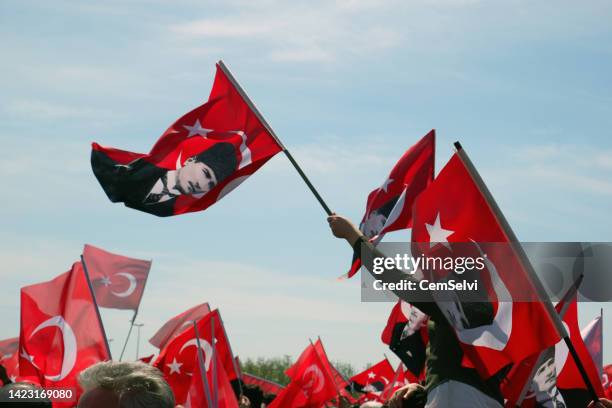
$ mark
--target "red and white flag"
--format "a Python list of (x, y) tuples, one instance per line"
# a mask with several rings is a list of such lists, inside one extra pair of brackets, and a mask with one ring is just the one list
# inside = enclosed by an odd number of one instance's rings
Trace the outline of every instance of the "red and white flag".
[(9, 338), (11, 339), (0, 340), (0, 365), (4, 366), (6, 370), (8, 378), (13, 382), (15, 382), (19, 374), (18, 364), (19, 356), (18, 350), (19, 348), (19, 338)]
[[(472, 311), (474, 303), (448, 300), (440, 301), (434, 297), (440, 310), (454, 329), (464, 353), (464, 363), (475, 367), (485, 379), (510, 363), (518, 362), (555, 344), (560, 338), (550, 315), (544, 304), (537, 302), (513, 302), (512, 299), (537, 299), (537, 293), (528, 271), (511, 244), (511, 232), (505, 230), (485, 195), (459, 155), (455, 153), (433, 182), (417, 199), (415, 205), (415, 218), (412, 231), (413, 251), (438, 258), (465, 256), (457, 247), (469, 247), (475, 260), (478, 256), (484, 264), (482, 270), (473, 270), (477, 275), (484, 298), (488, 299), (491, 306), (491, 312), (486, 324), (474, 323), (475, 319), (483, 320), (482, 311)], [(441, 294), (434, 292), (434, 296)]]
[[(365, 212), (360, 225), (360, 229), (365, 236), (370, 239), (380, 239), (385, 233), (412, 227), (412, 207), (417, 196), (430, 184), (434, 177), (435, 151), (435, 130), (431, 130), (428, 134), (407, 150), (392, 169), (389, 175), (380, 187), (374, 190), (368, 195)], [(346, 276), (351, 279), (361, 266), (360, 260), (355, 258)]]
[(395, 374), (394, 369), (386, 358), (376, 364), (350, 378), (351, 384), (355, 391), (372, 394), (379, 396), (386, 386), (393, 381)]
[(603, 369), (602, 379), (601, 381), (603, 389), (604, 389), (605, 397), (609, 399), (612, 399), (612, 364), (608, 364), (610, 365), (606, 365)]
[(594, 319), (586, 326), (581, 331), (581, 336), (587, 349), (592, 357), (594, 363), (599, 373), (603, 373), (603, 308), (601, 314)]
[(83, 250), (83, 257), (87, 271), (93, 287), (97, 303), (99, 307), (137, 310), (141, 301), (151, 266), (151, 261), (136, 259), (112, 253), (86, 243)]
[[(185, 402), (197, 361), (197, 338), (195, 329), (192, 325), (169, 342), (161, 351), (153, 365), (162, 371), (166, 380), (174, 391), (177, 404), (181, 404)], [(205, 365), (207, 372), (211, 369), (213, 346), (212, 327), (214, 323), (215, 350), (230, 381), (238, 377), (234, 365), (234, 361), (229, 342), (226, 335), (220, 315), (218, 310), (214, 310), (196, 322), (200, 345), (205, 358)]]
[(68, 272), (62, 274), (50, 281), (21, 288), (21, 302), (20, 355), (19, 364), (21, 377), (34, 378), (45, 388), (72, 388), (77, 396), (80, 392), (77, 382), (77, 376), (84, 369), (98, 362), (110, 359), (104, 331), (81, 263), (77, 261)]
[(283, 149), (250, 107), (232, 81), (218, 64), (212, 91), (207, 102), (181, 117), (166, 130), (148, 154), (130, 152), (102, 146), (94, 142), (92, 146), (91, 164), (94, 173), (111, 202), (122, 202), (129, 207), (159, 216), (169, 216), (204, 210), (215, 203), (239, 185)]
[[(214, 370), (210, 368), (207, 372), (207, 377), (205, 383), (202, 373), (201, 366), (196, 358), (196, 362), (190, 385), (185, 402), (185, 408), (238, 408), (238, 403), (233, 389), (217, 353), (213, 358), (217, 359), (217, 366)], [(208, 393), (209, 395), (207, 399), (207, 392), (206, 387), (208, 387)], [(210, 397), (211, 404), (207, 403)]]
[(286, 374), (290, 377), (291, 381), (287, 387), (280, 393), (277, 396), (269, 406), (271, 408), (300, 408), (304, 407), (319, 408), (327, 401), (333, 398), (337, 397), (338, 392), (336, 388), (334, 380), (331, 375), (330, 363), (325, 357), (321, 356), (314, 345), (310, 344), (300, 356), (295, 364), (285, 371)]
[(210, 313), (210, 308), (208, 303), (203, 303), (193, 307), (170, 319), (149, 339), (149, 343), (161, 350), (166, 344), (191, 326), (193, 321), (197, 321), (209, 313)]
[(427, 328), (427, 324), (429, 317), (414, 306), (401, 300), (398, 300), (391, 312), (386, 325), (381, 335), (382, 342), (390, 346), (389, 347), (407, 367), (407, 373), (412, 374), (414, 382), (424, 376), (424, 372), (426, 356), (426, 348), (429, 340)]
[(406, 376), (402, 363), (400, 363), (394, 374), (393, 379), (390, 383), (386, 385), (378, 400), (384, 403), (393, 396), (395, 392), (404, 386), (410, 383), (410, 382)]

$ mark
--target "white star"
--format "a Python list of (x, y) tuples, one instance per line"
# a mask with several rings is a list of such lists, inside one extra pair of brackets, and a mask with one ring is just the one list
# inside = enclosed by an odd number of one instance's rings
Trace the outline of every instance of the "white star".
[(109, 277), (108, 276), (104, 276), (101, 280), (101, 282), (104, 286), (108, 287), (111, 283), (111, 281)]
[(199, 120), (196, 120), (195, 124), (192, 126), (183, 125), (183, 127), (189, 131), (188, 137), (194, 136), (195, 135), (199, 135), (205, 137), (206, 137), (208, 133), (212, 131), (212, 129), (203, 128), (200, 123)]
[(451, 230), (446, 230), (442, 228), (440, 220), (440, 213), (438, 212), (436, 219), (433, 225), (425, 223), (430, 239), (430, 248), (433, 248), (436, 244), (440, 243), (449, 249), (450, 249), (450, 245), (448, 244), (447, 237), (453, 234), (455, 232)]
[(386, 180), (385, 181), (381, 187), (379, 188), (381, 189), (386, 192), (387, 192), (388, 187), (394, 180), (390, 178)]
[(368, 374), (368, 378), (370, 379), (374, 379), (376, 376), (377, 375), (373, 372), (369, 372)]
[(10, 381), (14, 383), (16, 381), (17, 377), (15, 376), (11, 376), (9, 377)]
[(167, 364), (166, 364), (170, 369), (170, 373), (168, 374), (176, 373), (180, 374), (181, 373), (180, 368), (183, 364), (184, 363), (178, 363), (175, 357), (172, 362), (173, 363)]

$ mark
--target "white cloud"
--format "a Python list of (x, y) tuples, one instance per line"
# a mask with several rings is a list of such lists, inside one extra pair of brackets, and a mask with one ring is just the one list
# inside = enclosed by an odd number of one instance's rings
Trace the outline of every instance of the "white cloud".
[(57, 103), (52, 103), (40, 100), (24, 99), (7, 102), (2, 108), (5, 113), (23, 119), (32, 120), (32, 118), (41, 119), (82, 119), (86, 118), (101, 119), (108, 119), (116, 114), (109, 111), (81, 106), (68, 105)]

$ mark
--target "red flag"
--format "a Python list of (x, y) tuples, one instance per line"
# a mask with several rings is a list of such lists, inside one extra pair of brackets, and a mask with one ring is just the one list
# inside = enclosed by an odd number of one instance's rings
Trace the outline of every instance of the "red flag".
[(168, 216), (203, 210), (209, 207), (240, 184), (282, 149), (248, 105), (218, 64), (213, 87), (208, 102), (186, 114), (167, 129), (148, 154), (135, 153), (101, 146), (96, 143), (92, 145), (91, 165), (95, 175), (109, 198), (113, 202), (123, 202), (126, 206), (160, 216)]
[(326, 366), (328, 367), (330, 376), (334, 380), (335, 388), (340, 395), (345, 398), (351, 403), (356, 402), (352, 396), (346, 389), (348, 383), (344, 377), (329, 360), (322, 342), (319, 338), (315, 344), (315, 348), (320, 357), (323, 362), (327, 362)]
[(361, 392), (378, 395), (384, 390), (386, 386), (392, 382), (395, 374), (394, 370), (388, 360), (385, 358), (376, 364), (356, 375), (350, 378), (351, 383), (356, 391)]
[(154, 354), (150, 354), (152, 355), (142, 357), (138, 359), (140, 361), (146, 364), (151, 364), (152, 361), (155, 356)]
[[(211, 400), (212, 394), (216, 395), (217, 404), (211, 403), (209, 406), (206, 396), (205, 386), (200, 365), (197, 361), (197, 355), (194, 364), (194, 371), (191, 380), (190, 386), (186, 397), (185, 408), (207, 408), (213, 406), (216, 408), (238, 408), (238, 403), (234, 391), (222, 365), (222, 363), (219, 359), (219, 355), (215, 354), (215, 358), (217, 359), (216, 380), (213, 379), (213, 369), (207, 370), (207, 382), (209, 389)], [(212, 384), (217, 384), (216, 390), (212, 390)]]
[(451, 243), (474, 243), (469, 245), (482, 259), (484, 266), (478, 273), (492, 307), (492, 312), (488, 324), (472, 324), (471, 303), (464, 304), (459, 301), (437, 301), (438, 307), (453, 327), (467, 359), (463, 362), (472, 363), (484, 378), (488, 377), (510, 363), (520, 361), (556, 343), (559, 339), (556, 328), (544, 304), (537, 302), (512, 302), (511, 299), (523, 298), (532, 293), (531, 299), (538, 298), (528, 272), (512, 246), (502, 243), (510, 243), (509, 232), (504, 230), (492, 208), (493, 203), (487, 200), (460, 157), (456, 152), (431, 185), (416, 199), (414, 225), (412, 231), (412, 240), (420, 253), (427, 255), (437, 250), (436, 257), (456, 258), (460, 251), (451, 250)]
[[(177, 404), (183, 404), (191, 382), (191, 378), (195, 369), (197, 345), (195, 329), (192, 325), (168, 343), (161, 351), (153, 365), (162, 371), (166, 380), (173, 389)], [(237, 378), (230, 346), (218, 310), (214, 310), (199, 320), (197, 324), (201, 347), (205, 357), (205, 366), (207, 370), (211, 370), (212, 352), (212, 339), (211, 326), (214, 319), (214, 326), (215, 348), (226, 374), (230, 380)]]
[(83, 252), (83, 257), (94, 291), (98, 306), (108, 308), (137, 310), (143, 294), (151, 265), (151, 261), (137, 259), (111, 253), (86, 243)]
[(337, 392), (333, 378), (330, 374), (331, 370), (329, 361), (318, 353), (314, 345), (310, 344), (299, 357), (296, 363), (285, 372), (291, 379), (290, 383), (274, 400), (270, 405), (270, 408), (278, 407), (285, 408), (290, 408), (307, 407), (318, 408), (327, 401), (337, 396)]
[(601, 383), (604, 390), (605, 396), (606, 398), (611, 399), (612, 399), (612, 365), (606, 365), (603, 369), (602, 379)]
[(8, 378), (13, 382), (15, 382), (19, 374), (18, 365), (19, 355), (18, 351), (19, 343), (19, 338), (12, 338), (4, 340), (0, 340), (0, 365), (4, 366), (6, 370)]
[[(369, 194), (364, 215), (360, 224), (360, 229), (366, 237), (373, 238), (386, 233), (411, 227), (412, 223), (412, 208), (416, 197), (432, 182), (434, 175), (435, 141), (435, 130), (431, 130), (428, 134), (407, 150), (393, 168), (387, 178), (380, 187), (374, 190)], [(359, 269), (362, 263), (357, 259), (353, 259), (353, 263), (346, 277), (351, 278)]]
[(279, 394), (285, 387), (275, 382), (247, 373), (242, 373), (242, 379), (245, 384), (258, 386), (264, 393), (273, 394)]
[(398, 390), (409, 383), (405, 375), (402, 363), (400, 363), (394, 374), (393, 380), (388, 384), (385, 387), (379, 398), (380, 402), (385, 402)]
[(20, 347), (20, 376), (37, 378), (38, 382), (45, 388), (73, 388), (77, 398), (80, 391), (77, 384), (77, 376), (84, 369), (98, 362), (110, 359), (103, 330), (87, 280), (80, 262), (76, 262), (69, 271), (50, 281), (21, 288), (21, 310)]
[(581, 336), (592, 358), (599, 373), (603, 373), (603, 308), (601, 314), (593, 320), (585, 327), (581, 331)]
[(192, 322), (200, 319), (210, 312), (210, 308), (208, 303), (203, 303), (189, 309), (182, 313), (172, 318), (163, 325), (153, 336), (148, 342), (154, 346), (160, 349), (164, 348), (167, 343), (178, 335), (192, 326)]
[(409, 372), (413, 374), (415, 380), (423, 375), (426, 357), (426, 347), (428, 343), (428, 335), (427, 326), (428, 316), (412, 305), (399, 299), (388, 318), (387, 324), (381, 335), (381, 339), (400, 359), (406, 366)]

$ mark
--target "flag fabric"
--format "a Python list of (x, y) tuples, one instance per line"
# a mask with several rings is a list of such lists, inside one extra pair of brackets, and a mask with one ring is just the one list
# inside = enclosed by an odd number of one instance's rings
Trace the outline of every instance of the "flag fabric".
[(334, 384), (335, 388), (340, 395), (345, 398), (351, 403), (356, 402), (350, 393), (346, 389), (349, 384), (347, 380), (344, 377), (329, 360), (321, 339), (319, 339), (314, 343), (315, 349), (323, 362), (327, 362), (324, 366), (328, 367), (330, 376), (334, 380)]
[(51, 281), (27, 286), (21, 289), (21, 322), (19, 346), (20, 353), (19, 364), (21, 377), (32, 378), (45, 388), (73, 388), (77, 399), (80, 392), (77, 381), (78, 374), (86, 368), (98, 362), (110, 359), (105, 336), (81, 262), (75, 262), (70, 271), (60, 275)]
[(407, 368), (408, 372), (412, 374), (415, 382), (423, 376), (424, 372), (426, 356), (426, 349), (428, 342), (428, 337), (427, 326), (428, 316), (412, 305), (399, 299), (392, 310), (385, 327), (381, 335), (381, 340), (397, 355)]
[(393, 379), (390, 383), (386, 385), (379, 398), (379, 401), (384, 403), (390, 398), (392, 397), (395, 392), (401, 388), (409, 383), (405, 375), (405, 372), (402, 363), (400, 363), (394, 374)]
[(602, 386), (604, 390), (605, 396), (608, 399), (612, 399), (612, 364), (608, 365), (607, 365), (603, 368), (602, 381), (601, 379)]
[(83, 257), (94, 292), (98, 306), (108, 308), (137, 310), (143, 295), (151, 265), (151, 261), (136, 259), (112, 253), (86, 243), (83, 250)]
[(0, 365), (5, 367), (8, 378), (13, 382), (15, 382), (19, 374), (18, 366), (19, 358), (19, 337), (0, 340)]
[(163, 325), (153, 336), (148, 342), (159, 349), (163, 349), (168, 342), (192, 326), (192, 322), (200, 319), (211, 311), (208, 303), (202, 303), (191, 308), (172, 318)]
[[(210, 369), (207, 372), (207, 380), (211, 401), (211, 405), (209, 405), (206, 396), (205, 385), (200, 364), (196, 362), (185, 402), (185, 408), (217, 408), (238, 408), (239, 405), (232, 387), (217, 353), (213, 358), (217, 359), (217, 366), (215, 370)], [(213, 371), (215, 371), (216, 379), (213, 376)], [(216, 388), (212, 389), (214, 383)]]
[(603, 371), (603, 316), (602, 313), (593, 320), (585, 327), (581, 331), (581, 336), (585, 345), (589, 352), (600, 375)]
[[(527, 381), (530, 381), (521, 406), (526, 407), (550, 404), (550, 406), (586, 406), (592, 400), (585, 384), (564, 340), (560, 340), (557, 344), (541, 353), (531, 356), (512, 368), (502, 386), (502, 391), (509, 407), (515, 407)], [(577, 303), (575, 294), (568, 301), (559, 302), (556, 308), (564, 323), (569, 334), (570, 340), (576, 350), (578, 355), (597, 394), (601, 397), (605, 396), (598, 371), (582, 339), (578, 325)]]
[(250, 374), (246, 373), (242, 373), (242, 379), (245, 384), (258, 386), (264, 393), (273, 394), (278, 395), (285, 387), (275, 382)]
[(136, 153), (92, 144), (91, 164), (94, 173), (111, 202), (122, 202), (129, 207), (159, 216), (169, 216), (204, 210), (215, 203), (245, 180), (282, 149), (248, 105), (218, 64), (212, 91), (207, 102), (181, 117), (166, 130), (148, 154)]
[[(183, 332), (166, 344), (155, 361), (153, 365), (162, 371), (166, 380), (174, 392), (177, 404), (181, 404), (185, 402), (197, 361), (197, 344), (195, 328), (192, 323), (190, 328), (186, 328)], [(214, 310), (197, 321), (197, 325), (200, 345), (205, 357), (205, 365), (207, 372), (211, 369), (213, 347), (212, 324), (214, 324), (215, 349), (224, 370), (230, 381), (237, 378), (237, 374), (234, 368), (233, 356), (218, 310)]]
[[(393, 168), (383, 184), (368, 195), (365, 212), (360, 225), (361, 232), (369, 239), (375, 239), (389, 232), (409, 228), (412, 224), (412, 208), (416, 197), (430, 184), (434, 177), (435, 153), (435, 130), (432, 130), (418, 142), (407, 150)], [(348, 278), (354, 276), (361, 266), (360, 259), (354, 258), (350, 269), (347, 274)]]
[(291, 381), (287, 387), (280, 393), (277, 396), (270, 405), (270, 408), (280, 407), (281, 408), (298, 408), (307, 407), (318, 408), (327, 401), (337, 396), (338, 392), (336, 389), (334, 380), (330, 374), (331, 370), (329, 361), (321, 356), (314, 345), (310, 344), (302, 353), (294, 365), (287, 369), (285, 373), (290, 377)]
[(351, 386), (355, 391), (379, 396), (386, 386), (393, 381), (395, 374), (394, 369), (386, 358), (365, 370), (355, 375), (349, 379)]
[(559, 338), (555, 325), (544, 304), (537, 302), (513, 302), (512, 299), (538, 298), (537, 292), (526, 269), (510, 242), (511, 231), (505, 231), (493, 210), (493, 202), (489, 202), (459, 155), (455, 153), (428, 188), (420, 194), (415, 203), (415, 218), (412, 230), (413, 252), (429, 256), (454, 258), (465, 255), (465, 251), (455, 250), (455, 246), (468, 247), (473, 250), (472, 257), (480, 256), (484, 268), (465, 273), (461, 279), (467, 279), (472, 274), (481, 281), (481, 296), (490, 301), (484, 303), (490, 311), (486, 316), (481, 312), (483, 303), (461, 302), (457, 295), (455, 299), (448, 300), (449, 292), (442, 293), (445, 298), (440, 300), (440, 292), (431, 292), (438, 307), (452, 327), (464, 352), (464, 365), (476, 368), (482, 377), (487, 378), (509, 364), (518, 362), (557, 343)]
[(147, 356), (141, 357), (138, 360), (146, 364), (151, 364), (155, 356), (156, 355), (152, 354)]

